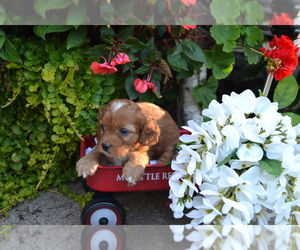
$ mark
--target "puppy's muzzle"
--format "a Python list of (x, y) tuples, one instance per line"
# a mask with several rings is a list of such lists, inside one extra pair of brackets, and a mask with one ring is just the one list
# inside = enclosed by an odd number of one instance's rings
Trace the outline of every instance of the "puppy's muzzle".
[(111, 145), (107, 143), (102, 143), (102, 148), (105, 152), (109, 152), (107, 151), (110, 149)]

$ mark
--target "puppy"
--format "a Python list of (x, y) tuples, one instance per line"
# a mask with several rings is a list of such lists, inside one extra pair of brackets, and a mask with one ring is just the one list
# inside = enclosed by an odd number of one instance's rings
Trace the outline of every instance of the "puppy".
[(97, 169), (98, 165), (107, 166), (111, 165), (116, 166), (124, 166), (122, 170), (122, 176), (128, 183), (128, 185), (135, 185), (143, 176), (146, 165), (148, 165), (150, 160), (158, 160), (157, 164), (163, 164), (171, 161), (179, 138), (179, 131), (177, 126), (171, 117), (168, 112), (151, 103), (143, 102), (136, 103), (126, 99), (117, 99), (109, 102), (106, 107), (100, 110), (98, 121), (97, 134), (98, 143), (93, 150), (77, 162), (76, 167), (79, 176), (93, 175)]

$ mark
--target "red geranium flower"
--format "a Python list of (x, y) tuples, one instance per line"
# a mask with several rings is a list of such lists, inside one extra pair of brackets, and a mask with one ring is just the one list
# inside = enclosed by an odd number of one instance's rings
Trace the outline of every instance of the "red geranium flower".
[(129, 56), (123, 53), (118, 53), (115, 58), (111, 60), (110, 65), (114, 66), (129, 63), (127, 62), (131, 62), (131, 59), (130, 61)]
[(156, 83), (152, 83), (147, 80), (142, 80), (138, 78), (134, 81), (134, 86), (136, 91), (140, 93), (145, 93), (148, 89), (152, 89), (153, 92), (156, 92), (157, 88), (155, 84)]
[(294, 42), (287, 36), (283, 35), (280, 38), (275, 35), (272, 41), (270, 43), (270, 47), (273, 49), (259, 48), (264, 54), (268, 61), (267, 68), (268, 73), (272, 73), (274, 75), (275, 79), (279, 81), (285, 77), (291, 75), (296, 68), (298, 64), (298, 58), (297, 54), (299, 50), (299, 47), (295, 46)]
[(289, 14), (283, 12), (279, 15), (275, 12), (273, 15), (273, 17), (271, 21), (270, 20), (270, 25), (294, 25), (294, 21), (292, 19)]
[(115, 67), (107, 63), (107, 61), (103, 56), (102, 58), (106, 61), (103, 63), (93, 62), (90, 67), (93, 71), (94, 74), (107, 74), (116, 73), (114, 72), (118, 71)]

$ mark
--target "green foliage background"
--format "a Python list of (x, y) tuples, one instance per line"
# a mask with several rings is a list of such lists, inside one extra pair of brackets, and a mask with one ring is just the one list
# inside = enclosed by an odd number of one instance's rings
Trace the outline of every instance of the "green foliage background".
[(72, 33), (77, 31), (73, 28), (69, 32), (69, 40), (65, 38), (65, 34), (48, 35), (45, 40), (33, 34), (33, 27), (7, 27), (7, 31), (2, 33), (4, 40), (2, 51), (1, 71), (0, 126), (0, 199), (2, 211), (6, 211), (18, 202), (35, 197), (38, 189), (43, 189), (64, 184), (68, 181), (74, 181), (76, 176), (74, 163), (78, 157), (78, 147), (81, 135), (95, 134), (97, 115), (99, 108), (105, 104), (112, 98), (122, 96), (117, 90), (118, 85), (110, 80), (111, 76), (93, 75), (89, 67), (92, 61), (99, 59), (84, 53), (92, 47), (84, 41), (78, 46), (72, 40)]
[[(79, 144), (82, 135), (96, 134), (96, 130), (98, 110), (111, 99), (124, 98), (160, 103), (176, 99), (180, 90), (180, 80), (190, 77), (204, 65), (210, 70), (211, 74), (206, 83), (197, 85), (193, 91), (194, 98), (203, 108), (207, 107), (211, 100), (216, 99), (216, 91), (220, 80), (230, 76), (236, 59), (233, 51), (236, 46), (242, 47), (249, 65), (259, 62), (259, 55), (250, 51), (247, 47), (259, 48), (265, 38), (258, 26), (240, 26), (234, 25), (212, 26), (203, 34), (201, 28), (189, 31), (180, 26), (98, 26), (72, 26), (68, 25), (54, 26), (2, 26), (0, 32), (0, 212), (5, 212), (21, 201), (34, 198), (38, 191), (58, 186), (78, 202), (85, 203), (89, 196), (83, 197), (70, 193), (66, 187), (66, 183), (77, 178), (75, 164), (79, 157)], [(89, 67), (93, 61), (103, 62), (102, 56), (109, 61), (119, 52), (126, 53), (132, 62), (118, 66), (118, 73), (104, 75), (94, 75)], [(299, 103), (300, 97), (295, 95), (298, 89), (296, 79), (292, 77), (280, 82), (275, 92), (274, 100), (279, 100), (281, 107), (288, 108), (294, 100)], [(158, 90), (155, 94), (150, 90), (142, 94), (136, 92), (133, 83), (136, 78), (148, 79), (157, 85)], [(287, 114), (292, 117), (295, 124), (299, 123), (299, 117), (286, 108)], [(201, 40), (210, 37), (213, 42), (207, 47), (201, 46)]]
[(162, 0), (150, 0), (146, 1), (138, 0), (91, 0), (87, 1), (81, 0), (23, 0), (21, 5), (19, 0), (2, 0), (0, 4), (0, 24), (12, 24), (16, 25), (25, 24), (56, 24), (70, 24), (74, 25), (91, 24), (101, 24), (120, 25), (118, 24), (135, 25), (172, 24), (221, 24), (250, 24), (255, 25), (264, 23), (265, 13), (259, 0), (231, 0), (230, 1), (216, 0), (207, 1), (201, 0), (197, 0), (195, 4), (187, 6), (182, 1)]

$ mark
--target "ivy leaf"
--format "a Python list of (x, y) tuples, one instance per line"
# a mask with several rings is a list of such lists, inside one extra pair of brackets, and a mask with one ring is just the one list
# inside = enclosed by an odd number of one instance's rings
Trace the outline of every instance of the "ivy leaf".
[(87, 28), (85, 26), (81, 26), (77, 28), (79, 29), (72, 29), (69, 34), (67, 40), (67, 50), (73, 47), (75, 47), (79, 46), (84, 43), (84, 42), (86, 38), (87, 32)]
[(231, 52), (236, 46), (236, 42), (234, 41), (240, 37), (240, 30), (237, 25), (213, 25), (211, 29), (210, 29), (212, 37), (215, 39), (217, 44), (223, 44), (223, 50), (226, 52)]
[(218, 87), (218, 83), (217, 79), (213, 76), (211, 76), (208, 80), (206, 84), (198, 84), (193, 90), (193, 95), (195, 99), (197, 102), (202, 104), (202, 108), (207, 108), (209, 104), (212, 100), (216, 99), (216, 95), (215, 93)]
[(275, 175), (277, 177), (279, 177), (282, 172), (282, 168), (281, 163), (280, 161), (266, 158), (262, 159), (264, 160), (259, 161), (259, 163), (268, 174)]
[(280, 81), (278, 83), (275, 89), (274, 95), (273, 98), (275, 102), (278, 102), (278, 108), (281, 109), (286, 107), (292, 103), (295, 99), (297, 96), (299, 87), (297, 82), (294, 76), (291, 75), (284, 78)]
[(222, 0), (212, 0), (211, 5), (210, 3), (211, 14), (215, 17), (217, 25), (218, 24), (236, 24), (236, 20), (240, 15), (240, 5), (239, 0), (224, 1)]
[(23, 164), (21, 162), (17, 162), (12, 165), (13, 170), (18, 171), (20, 171), (22, 168)]
[(35, 0), (34, 3), (34, 10), (35, 10), (37, 14), (41, 15), (45, 20), (46, 18), (45, 14), (47, 10), (63, 9), (73, 4), (73, 0)]
[[(22, 63), (22, 61), (16, 49), (12, 43), (6, 38), (1, 49), (0, 50), (0, 57), (5, 60), (8, 61), (13, 61)], [(1, 38), (0, 40), (1, 42)]]
[(232, 70), (235, 59), (234, 55), (231, 53), (224, 52), (222, 48), (224, 46), (220, 45), (215, 45), (213, 49), (214, 50), (211, 50), (205, 51), (205, 55), (207, 60), (207, 62), (206, 66), (210, 69), (212, 69), (213, 74), (216, 78), (217, 79), (222, 79), (228, 76)]

